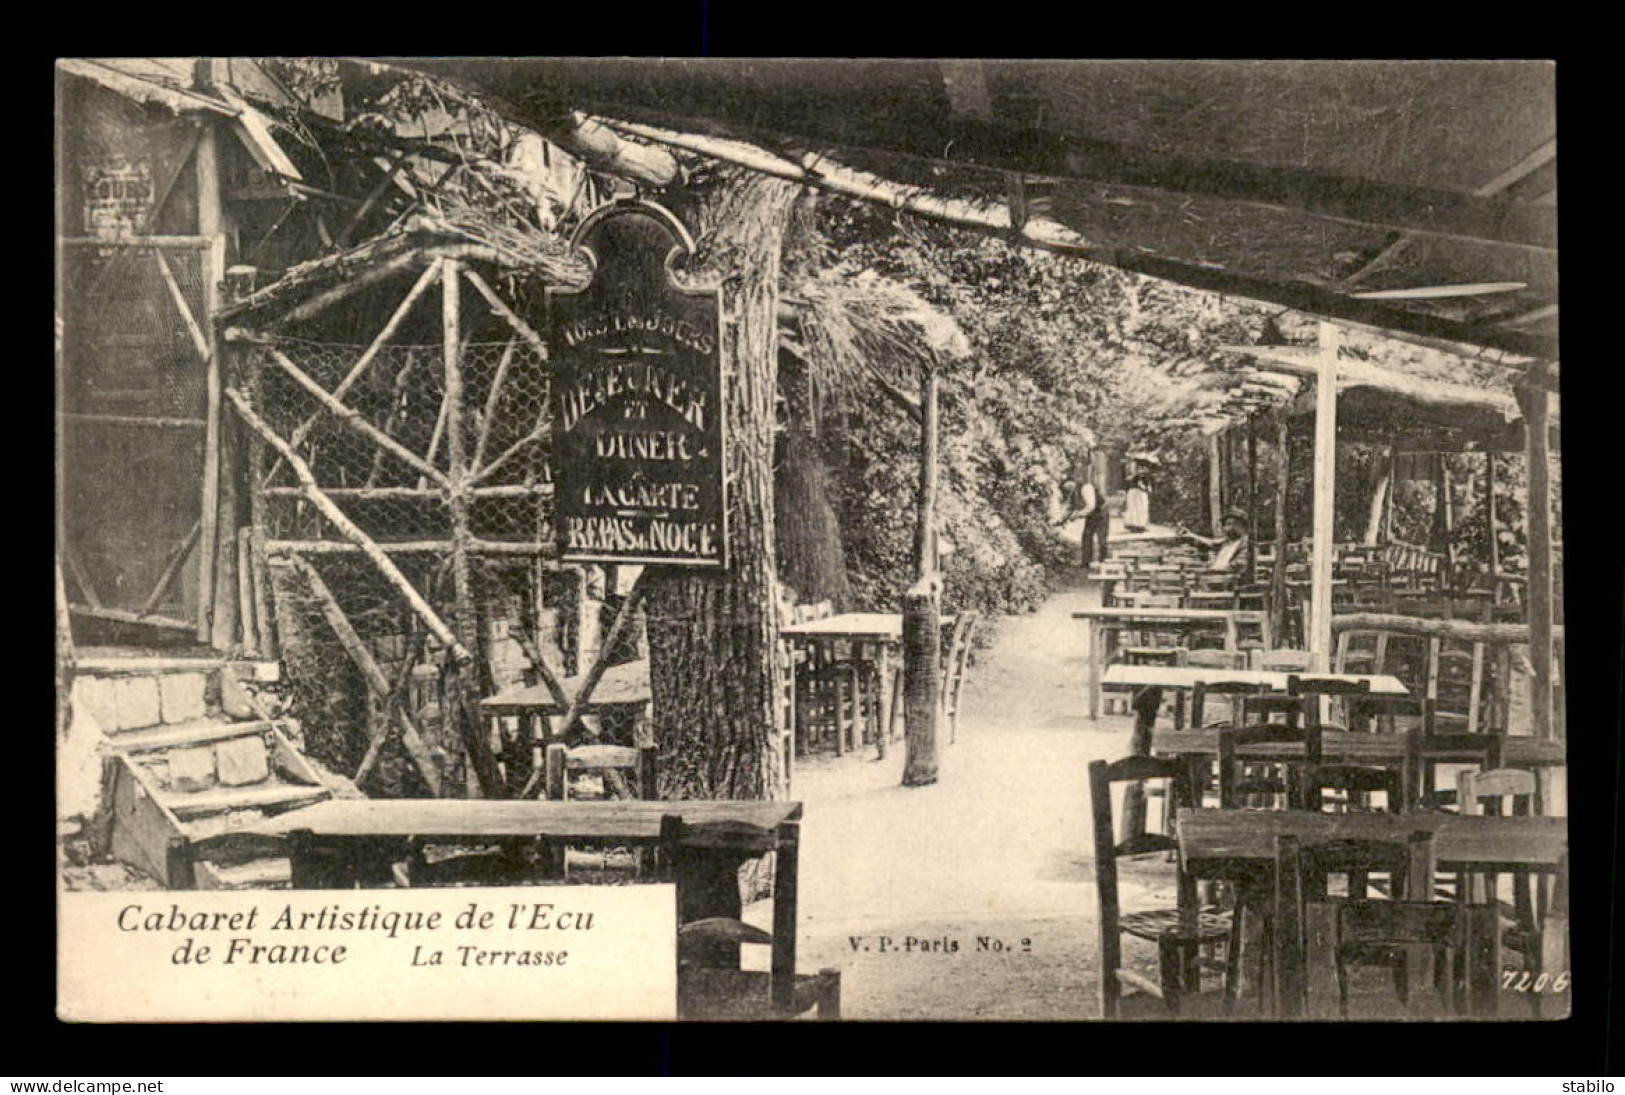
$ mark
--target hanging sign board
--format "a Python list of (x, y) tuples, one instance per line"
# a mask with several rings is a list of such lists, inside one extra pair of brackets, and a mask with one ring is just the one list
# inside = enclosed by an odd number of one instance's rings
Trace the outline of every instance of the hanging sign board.
[(671, 263), (694, 250), (692, 240), (679, 221), (662, 207), (645, 201), (620, 201), (604, 207), (584, 220), (572, 239), (594, 265), (592, 281), (582, 290), (548, 290), (548, 319), (552, 365), (552, 453), (559, 556), (561, 560), (726, 567), (723, 424), (718, 312), (716, 290), (687, 290), (673, 282)]

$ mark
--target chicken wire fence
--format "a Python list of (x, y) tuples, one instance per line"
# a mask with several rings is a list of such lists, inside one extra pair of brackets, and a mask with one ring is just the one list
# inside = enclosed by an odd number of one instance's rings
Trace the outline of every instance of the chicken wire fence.
[[(270, 568), (290, 712), (299, 719), (308, 752), (344, 775), (355, 775), (386, 703), (399, 702), (417, 721), (443, 784), (442, 794), (465, 787), (471, 778), (458, 728), (445, 714), (446, 677), (451, 656), (371, 562), (357, 554), (305, 556), (393, 690), (388, 702), (374, 694), (328, 620), (323, 599), (299, 568), (285, 563)], [(541, 560), (527, 556), (473, 556), (469, 562), (480, 664), (471, 679), (479, 695), (528, 684), (531, 666), (509, 631), (516, 624), (535, 636), (540, 629), (549, 574)], [(455, 620), (456, 598), (450, 556), (436, 553), (414, 553), (393, 558), (398, 568), (443, 620)], [(393, 732), (361, 787), (374, 795), (418, 797), (430, 791)]]
[[(463, 395), (457, 407), (447, 400), (444, 346), (391, 344), (376, 350), (367, 369), (344, 385), (366, 347), (279, 338), (275, 349), (310, 381), (333, 394), (353, 413), (445, 477), (451, 476), (451, 415), (460, 426), (464, 468), (473, 481), (468, 510), (471, 627), (479, 660), (472, 683), (481, 695), (529, 682), (530, 663), (508, 630), (517, 623), (538, 640), (549, 632), (542, 605), (556, 576), (539, 553), (481, 551), (480, 544), (528, 546), (550, 541), (552, 516), (547, 439), (549, 387), (541, 356), (529, 342), (519, 338), (503, 342), (466, 342), (459, 349)], [(416, 717), (444, 784), (462, 788), (470, 777), (456, 725), (443, 712), (448, 655), (373, 563), (356, 552), (319, 550), (327, 543), (348, 545), (305, 495), (292, 467), (269, 451), (260, 470), (263, 530), (271, 545), (303, 544), (302, 558), (314, 569), (393, 689), (388, 701), (373, 694), (325, 616), (323, 599), (296, 566), (273, 567), (277, 617), (295, 710), (305, 728), (307, 749), (341, 772), (356, 772), (384, 702), (399, 702)], [(263, 347), (254, 347), (241, 365), (256, 412), (277, 436), (291, 443), (323, 493), (366, 535), (381, 545), (413, 543), (421, 549), (391, 552), (390, 559), (441, 619), (460, 627), (449, 545), (457, 533), (448, 492), (438, 478), (342, 420)], [(366, 789), (396, 794), (427, 793), (422, 778), (393, 734), (368, 776)]]
[[(440, 345), (389, 345), (378, 350), (367, 369), (343, 392), (342, 401), (348, 409), (442, 474), (451, 471), (450, 416), (457, 415), (465, 465), (473, 478), (468, 530), (475, 539), (526, 544), (549, 538), (551, 515), (547, 433), (549, 380), (539, 353), (528, 341), (517, 338), (506, 342), (465, 343), (460, 352), (463, 392), (460, 408), (445, 400), (444, 348)], [(324, 408), (316, 396), (259, 350), (258, 412), (279, 436), (291, 442), (304, 429), (297, 450), (319, 485), (354, 522), (379, 542), (445, 540), (451, 534), (451, 515), (445, 491), (427, 474)], [(274, 460), (266, 491), (266, 535), (273, 540), (334, 539), (333, 530), (307, 500), (298, 496), (298, 479), (285, 461)], [(362, 346), (279, 340), (276, 348), (304, 374), (331, 394), (339, 387), (366, 349)]]
[(59, 264), (61, 467), (69, 577), (75, 602), (188, 619), (196, 608), (195, 566), (180, 567), (195, 540), (201, 502), (207, 361), (201, 347), (209, 253), (198, 245), (122, 241), (63, 240)]

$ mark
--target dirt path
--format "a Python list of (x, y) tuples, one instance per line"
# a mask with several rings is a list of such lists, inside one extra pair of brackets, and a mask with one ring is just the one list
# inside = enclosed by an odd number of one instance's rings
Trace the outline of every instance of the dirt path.
[(802, 862), (800, 964), (805, 970), (832, 965), (843, 970), (843, 1015), (856, 1019), (1059, 1019), (1097, 1016), (1096, 929), (1086, 775), (1089, 760), (1121, 755), (1128, 745), (1129, 719), (1108, 717), (1094, 724), (1085, 717), (1085, 629), (1069, 613), (1089, 602), (1081, 588), (1058, 592), (1034, 615), (999, 618), (992, 648), (983, 650), (969, 680), (957, 743), (943, 749), (939, 783), (927, 788), (902, 788), (902, 745), (887, 759), (814, 759), (797, 772), (795, 795), (807, 804)]

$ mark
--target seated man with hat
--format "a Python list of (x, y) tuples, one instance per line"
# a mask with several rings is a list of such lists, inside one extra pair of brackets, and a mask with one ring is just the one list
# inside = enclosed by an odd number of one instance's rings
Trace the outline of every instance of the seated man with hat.
[(1231, 507), (1224, 512), (1221, 537), (1205, 537), (1184, 530), (1184, 536), (1189, 540), (1217, 549), (1206, 568), (1209, 572), (1221, 572), (1232, 571), (1244, 563), (1249, 542), (1247, 511), (1240, 507)]

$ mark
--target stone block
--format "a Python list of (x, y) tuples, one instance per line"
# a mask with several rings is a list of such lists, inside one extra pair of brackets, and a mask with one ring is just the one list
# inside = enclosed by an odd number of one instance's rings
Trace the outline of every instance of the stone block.
[(256, 717), (256, 711), (246, 687), (233, 669), (227, 666), (220, 674), (220, 699), (222, 712), (229, 718), (240, 720)]
[(181, 792), (193, 792), (206, 790), (216, 785), (215, 747), (205, 745), (182, 749), (174, 749), (167, 752), (169, 789)]
[(219, 782), (225, 786), (240, 786), (262, 782), (269, 777), (270, 771), (265, 742), (260, 736), (246, 736), (219, 742), (214, 748), (216, 769)]
[(72, 703), (75, 717), (88, 716), (91, 721), (105, 731), (113, 731), (120, 728), (118, 679), (114, 678), (80, 675), (74, 681)]
[(112, 679), (115, 698), (115, 718), (111, 723), (103, 722), (103, 728), (134, 729), (156, 725), (162, 721), (158, 681), (149, 676), (133, 676)]
[(208, 683), (206, 675), (201, 673), (168, 673), (158, 678), (163, 721), (169, 723), (193, 720), (204, 717), (207, 713), (206, 692)]

